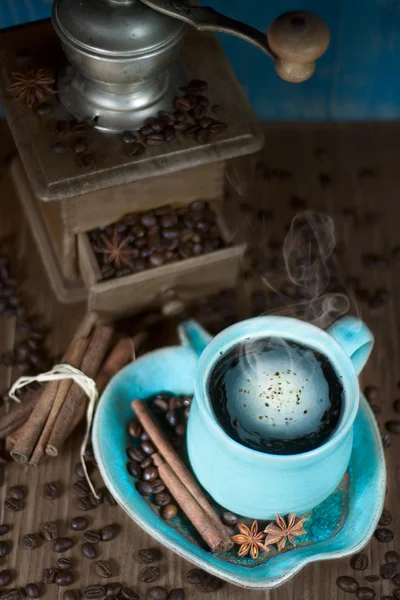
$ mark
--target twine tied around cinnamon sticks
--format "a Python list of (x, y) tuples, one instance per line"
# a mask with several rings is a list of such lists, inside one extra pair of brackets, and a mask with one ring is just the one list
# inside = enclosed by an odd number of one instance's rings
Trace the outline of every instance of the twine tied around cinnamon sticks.
[(35, 382), (45, 382), (58, 381), (68, 379), (73, 380), (83, 391), (89, 400), (86, 413), (86, 429), (80, 450), (80, 458), (85, 478), (93, 495), (98, 499), (100, 499), (90, 479), (87, 469), (85, 458), (85, 454), (90, 434), (94, 411), (99, 395), (95, 381), (80, 370), (66, 363), (55, 365), (50, 371), (31, 377), (22, 376), (13, 385), (9, 392), (9, 397), (20, 404), (20, 400), (16, 394), (17, 391)]
[(112, 325), (101, 323), (96, 312), (88, 312), (85, 316), (75, 332), (72, 339), (59, 364), (50, 371), (33, 378), (22, 377), (11, 389), (12, 397), (18, 401), (17, 391), (22, 389), (33, 381), (44, 382), (40, 390), (26, 393), (21, 404), (15, 404), (0, 424), (0, 436), (6, 437), (6, 447), (15, 461), (21, 464), (37, 467), (44, 457), (57, 457), (66, 441), (78, 425), (87, 416), (86, 432), (81, 449), (81, 462), (89, 486), (94, 496), (98, 497), (87, 475), (87, 470), (82, 456), (89, 440), (91, 424), (97, 399), (113, 376), (126, 365), (136, 359), (136, 352), (147, 338), (146, 332), (140, 332), (133, 337), (117, 333)]

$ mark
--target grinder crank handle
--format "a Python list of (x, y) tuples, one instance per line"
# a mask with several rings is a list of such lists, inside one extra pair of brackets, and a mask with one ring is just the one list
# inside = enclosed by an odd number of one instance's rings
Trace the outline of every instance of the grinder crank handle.
[(201, 31), (218, 31), (232, 34), (253, 44), (270, 57), (275, 63), (276, 71), (281, 78), (289, 82), (298, 83), (305, 81), (311, 77), (315, 70), (315, 62), (326, 50), (329, 44), (330, 36), (329, 30), (323, 20), (311, 13), (301, 11), (285, 13), (276, 19), (270, 26), (267, 35), (260, 31), (246, 24), (227, 17), (210, 7), (201, 7), (191, 6), (187, 0), (140, 0), (146, 5), (160, 12), (188, 23)]

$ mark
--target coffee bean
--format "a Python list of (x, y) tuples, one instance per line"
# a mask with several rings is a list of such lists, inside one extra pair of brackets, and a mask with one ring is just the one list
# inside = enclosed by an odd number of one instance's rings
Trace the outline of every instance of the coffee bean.
[(236, 526), (236, 525), (238, 521), (238, 516), (233, 513), (228, 511), (224, 511), (221, 515), (221, 521), (227, 526), (232, 527)]
[(24, 536), (23, 540), (23, 544), (25, 548), (32, 550), (37, 548), (38, 546), (38, 540), (36, 535), (34, 534), (28, 534)]
[(81, 154), (87, 151), (87, 144), (85, 140), (81, 138), (80, 138), (76, 140), (73, 145), (73, 151), (77, 154)]
[(160, 575), (160, 568), (157, 566), (149, 566), (142, 570), (139, 574), (139, 580), (145, 583), (151, 583), (159, 579)]
[(398, 420), (390, 420), (385, 423), (385, 426), (388, 431), (393, 434), (398, 435), (400, 434), (400, 421)]
[(124, 586), (121, 591), (120, 598), (122, 598), (126, 600), (139, 600), (139, 596), (138, 595), (135, 591), (130, 588), (126, 586)]
[(85, 557), (89, 559), (93, 559), (97, 558), (97, 553), (96, 549), (94, 545), (88, 542), (86, 542), (82, 544), (81, 549), (82, 553)]
[(19, 500), (23, 500), (26, 496), (26, 489), (22, 486), (14, 486), (9, 489), (9, 496), (14, 499)]
[(72, 488), (76, 495), (81, 496), (85, 496), (89, 494), (90, 493), (90, 489), (88, 484), (86, 480), (84, 479), (79, 479), (78, 481), (73, 484)]
[(171, 590), (168, 596), (168, 600), (185, 600), (185, 593), (183, 589), (184, 588), (176, 588), (172, 590)]
[(12, 578), (11, 571), (7, 569), (0, 571), (0, 587), (5, 587), (11, 584)]
[(73, 583), (74, 579), (73, 573), (70, 571), (64, 570), (66, 571), (61, 571), (56, 574), (55, 583), (58, 585), (63, 587), (71, 585)]
[(0, 537), (5, 535), (9, 533), (10, 529), (10, 526), (7, 524), (0, 524)]
[(396, 576), (397, 572), (397, 564), (393, 563), (385, 563), (381, 565), (380, 570), (380, 574), (383, 579), (392, 579)]
[(139, 462), (143, 461), (146, 457), (146, 455), (141, 448), (129, 448), (129, 452), (128, 456), (130, 460), (141, 463)]
[(3, 558), (8, 555), (11, 549), (10, 542), (5, 540), (1, 541), (0, 542), (0, 558)]
[(202, 587), (203, 592), (210, 593), (216, 591), (221, 587), (222, 583), (222, 581), (216, 577), (212, 575), (207, 575), (206, 573), (206, 575), (202, 580), (200, 583), (201, 589)]
[(188, 112), (192, 107), (191, 102), (185, 98), (181, 97), (177, 97), (176, 99), (175, 97), (174, 104), (175, 108), (179, 111)]
[(196, 568), (192, 568), (194, 569), (189, 570), (187, 574), (186, 575), (186, 579), (189, 583), (194, 584), (198, 584), (202, 582), (206, 575), (206, 574), (203, 570)]
[[(85, 472), (84, 474), (83, 466), (81, 462), (77, 462), (74, 468), (74, 471), (76, 475), (79, 479), (85, 479)], [(93, 464), (89, 462), (86, 462), (86, 467), (89, 475), (92, 473), (93, 469)]]
[(53, 112), (53, 108), (50, 104), (46, 103), (44, 103), (37, 106), (36, 110), (36, 114), (39, 116), (47, 116)]
[(170, 143), (174, 141), (176, 137), (176, 135), (175, 130), (173, 126), (168, 125), (164, 130), (164, 137), (166, 142)]
[(71, 522), (71, 529), (75, 530), (76, 531), (81, 531), (86, 529), (88, 525), (89, 522), (87, 518), (82, 516), (77, 516), (79, 517), (74, 517)]
[(370, 582), (375, 582), (380, 580), (379, 576), (373, 575), (368, 575), (370, 576), (365, 576), (364, 579)]
[(392, 444), (391, 435), (390, 437), (389, 433), (383, 432), (385, 433), (381, 434), (381, 438), (383, 447), (386, 449), (390, 448)]
[(389, 295), (386, 289), (380, 288), (382, 289), (379, 289), (373, 294), (369, 297), (368, 303), (370, 308), (374, 310), (377, 309), (381, 308), (382, 306), (386, 305), (389, 299)]
[(156, 479), (153, 483), (152, 481), (152, 492), (157, 495), (165, 490), (165, 486), (164, 482), (160, 479)]
[(62, 486), (61, 482), (57, 481), (53, 482), (47, 483), (44, 486), (44, 497), (48, 499), (53, 500), (59, 498), (61, 494), (62, 490)]
[(79, 600), (77, 592), (76, 592), (73, 590), (65, 590), (63, 593), (63, 600)]
[(63, 154), (68, 151), (68, 147), (66, 143), (64, 142), (59, 142), (61, 141), (54, 143), (52, 146), (52, 150), (54, 154), (59, 155)]
[(395, 551), (388, 551), (385, 555), (385, 559), (387, 563), (399, 564), (400, 562), (400, 555)]
[(156, 451), (154, 445), (149, 441), (143, 441), (141, 445), (141, 448), (146, 455), (151, 455)]
[(131, 132), (127, 131), (125, 131), (122, 135), (122, 139), (123, 143), (127, 144), (131, 144), (137, 141), (137, 139), (136, 135)]
[(96, 163), (95, 160), (94, 156), (91, 154), (83, 154), (78, 162), (79, 166), (85, 170), (89, 170), (94, 168)]
[(154, 551), (150, 549), (140, 549), (138, 553), (138, 561), (144, 564), (149, 564), (155, 561), (156, 560), (156, 556)]
[(174, 504), (170, 503), (163, 507), (161, 511), (161, 515), (163, 519), (168, 520), (175, 518), (178, 513), (178, 507)]
[(385, 528), (379, 528), (375, 530), (374, 535), (377, 540), (384, 543), (388, 543), (392, 541), (394, 537), (393, 531), (389, 529)]
[(347, 576), (341, 576), (337, 578), (336, 583), (339, 588), (343, 591), (347, 593), (356, 593), (359, 587), (358, 583), (357, 582), (353, 577)]
[(45, 568), (42, 575), (42, 582), (47, 585), (54, 583), (56, 576), (56, 571), (52, 568)]
[(103, 495), (103, 502), (109, 506), (116, 506), (117, 504), (116, 500), (115, 499), (109, 491), (107, 490)]
[(119, 533), (120, 531), (120, 526), (116, 524), (111, 524), (103, 527), (100, 531), (101, 539), (105, 542), (113, 540)]
[(57, 567), (62, 570), (70, 570), (72, 566), (72, 563), (70, 559), (66, 558), (63, 557), (63, 558), (58, 559), (57, 563)]
[(150, 588), (150, 589), (147, 596), (153, 600), (167, 600), (168, 596), (168, 592), (166, 588), (161, 586), (157, 586)]
[(85, 540), (91, 544), (95, 544), (101, 541), (101, 536), (99, 531), (89, 530), (84, 532), (84, 536)]
[(141, 469), (143, 470), (152, 465), (153, 463), (153, 462), (150, 456), (149, 456), (145, 458), (140, 464)]
[(359, 571), (367, 569), (369, 564), (369, 560), (367, 555), (363, 553), (360, 553), (353, 556), (350, 562), (352, 568)]
[(163, 134), (153, 133), (152, 134), (146, 137), (145, 142), (148, 146), (157, 146), (161, 145), (165, 143), (165, 138)]
[(169, 493), (167, 492), (160, 492), (162, 493), (157, 493), (155, 497), (155, 504), (158, 506), (162, 507), (166, 506), (170, 504), (172, 499)]
[(122, 584), (118, 582), (115, 582), (107, 584), (106, 589), (106, 596), (109, 597), (118, 597), (122, 589)]
[(69, 537), (58, 537), (53, 543), (53, 549), (56, 553), (60, 553), (65, 552), (73, 547), (74, 543), (73, 539)]
[(135, 461), (129, 461), (127, 464), (127, 469), (130, 475), (131, 475), (137, 478), (141, 477), (142, 471), (142, 470), (139, 464)]
[(90, 498), (85, 496), (78, 499), (77, 504), (77, 506), (80, 510), (85, 511), (92, 509), (94, 507), (92, 503)]
[[(134, 420), (130, 422), (128, 430), (129, 435), (135, 438), (139, 438), (143, 431), (140, 423), (138, 420)], [(127, 451), (129, 458), (129, 450), (134, 449), (130, 447)], [(131, 459), (135, 461), (135, 458)]]
[(155, 481), (158, 477), (158, 469), (154, 466), (149, 466), (143, 471), (142, 478), (145, 481), (151, 482)]
[(209, 131), (213, 133), (214, 134), (220, 134), (226, 131), (227, 127), (227, 124), (225, 123), (219, 122), (215, 122), (209, 126)]
[(143, 155), (145, 154), (146, 150), (145, 146), (142, 144), (138, 143), (134, 143), (129, 145), (127, 153), (129, 157), (134, 157), (138, 158)]
[(56, 523), (51, 521), (47, 522), (42, 525), (41, 533), (44, 539), (48, 541), (53, 541), (57, 538), (58, 534), (58, 527)]
[(111, 566), (109, 562), (104, 560), (102, 560), (97, 562), (95, 568), (96, 572), (100, 577), (105, 578), (110, 578), (112, 575), (112, 571)]
[(3, 591), (0, 596), (1, 600), (19, 600), (20, 598), (20, 591), (17, 589), (14, 588)]
[(89, 125), (86, 121), (82, 121), (78, 122), (79, 121), (73, 121), (71, 124), (72, 129), (74, 130), (76, 134), (83, 136), (88, 134), (90, 130)]
[(22, 510), (24, 506), (22, 501), (16, 500), (12, 498), (7, 498), (4, 503), (5, 508), (11, 512), (18, 512)]
[(379, 525), (384, 526), (384, 527), (388, 525), (392, 522), (392, 516), (390, 512), (386, 509), (384, 509), (379, 520)]
[(201, 105), (196, 105), (191, 112), (192, 115), (194, 119), (198, 122), (203, 118), (204, 118), (207, 112), (207, 108), (206, 107)]
[(374, 590), (372, 588), (364, 587), (360, 587), (357, 592), (357, 598), (360, 600), (372, 600), (374, 599), (376, 594)]
[(93, 584), (95, 585), (89, 585), (84, 588), (83, 592), (83, 596), (90, 599), (95, 598), (100, 598), (105, 596), (106, 594), (106, 590), (104, 586), (97, 584)]
[(57, 136), (58, 135), (66, 135), (70, 130), (70, 125), (69, 121), (61, 120), (56, 122), (55, 128)]

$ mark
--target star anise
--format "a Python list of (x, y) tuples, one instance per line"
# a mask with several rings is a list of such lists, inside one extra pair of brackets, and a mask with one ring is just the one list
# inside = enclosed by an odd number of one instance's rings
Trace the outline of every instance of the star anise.
[(102, 239), (104, 246), (100, 251), (107, 256), (107, 263), (114, 263), (118, 270), (122, 264), (132, 268), (132, 259), (136, 251), (128, 246), (129, 242), (128, 238), (121, 238), (117, 231), (115, 231), (111, 240), (104, 235)]
[(306, 533), (303, 527), (306, 518), (298, 519), (295, 514), (289, 514), (286, 519), (280, 515), (276, 515), (275, 522), (271, 523), (265, 528), (264, 533), (267, 534), (265, 542), (266, 547), (275, 544), (276, 544), (279, 552), (283, 550), (288, 540), (294, 546), (296, 545), (294, 538), (302, 535)]
[(29, 68), (21, 73), (12, 73), (12, 78), (14, 82), (9, 86), (8, 91), (12, 91), (16, 92), (16, 101), (24, 101), (30, 108), (37, 104), (45, 102), (49, 96), (55, 94), (56, 92), (51, 86), (55, 83), (55, 79), (48, 76), (46, 69), (34, 70), (33, 68)]
[(265, 553), (270, 551), (263, 543), (265, 532), (258, 532), (258, 525), (257, 521), (254, 521), (250, 529), (245, 525), (241, 523), (238, 527), (241, 533), (234, 536), (232, 536), (232, 540), (241, 547), (238, 552), (238, 555), (242, 557), (247, 555), (249, 552), (252, 559), (257, 559), (259, 554), (259, 550)]

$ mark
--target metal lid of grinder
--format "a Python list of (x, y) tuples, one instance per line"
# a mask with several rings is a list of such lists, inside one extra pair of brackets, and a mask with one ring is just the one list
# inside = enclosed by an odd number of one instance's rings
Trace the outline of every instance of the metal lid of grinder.
[(55, 0), (53, 7), (53, 24), (61, 40), (74, 45), (81, 50), (110, 57), (116, 57), (129, 56), (136, 57), (163, 50), (176, 43), (183, 36), (186, 26), (183, 22), (151, 9), (139, 0)]

